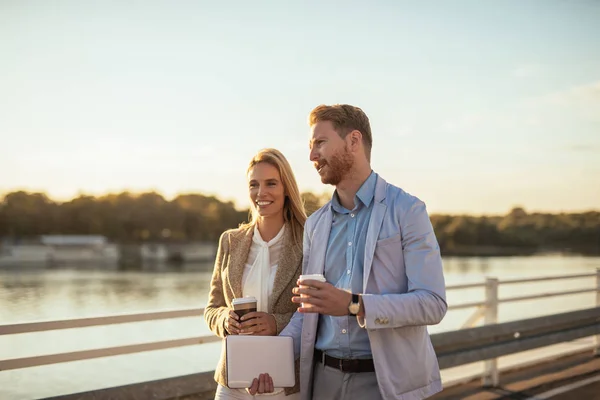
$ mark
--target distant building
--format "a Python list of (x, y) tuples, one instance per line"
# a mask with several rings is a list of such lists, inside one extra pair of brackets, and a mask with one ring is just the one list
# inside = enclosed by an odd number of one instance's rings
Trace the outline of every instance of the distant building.
[(0, 250), (0, 265), (16, 265), (26, 263), (44, 263), (48, 264), (61, 263), (118, 263), (119, 255), (118, 246), (109, 243), (106, 237), (98, 235), (42, 235), (35, 241), (29, 240), (10, 244), (5, 241)]
[(140, 246), (140, 253), (142, 261), (168, 261), (191, 262), (207, 261), (214, 259), (216, 252), (216, 244), (204, 242), (192, 242), (188, 243), (169, 244), (159, 243), (145, 243)]
[(149, 261), (164, 262), (168, 260), (169, 256), (169, 252), (168, 248), (166, 244), (156, 243), (145, 243), (140, 246), (140, 254), (142, 261)]
[(6, 239), (0, 242), (0, 266), (19, 266), (25, 264), (47, 265), (76, 264), (91, 264), (114, 265), (121, 261), (132, 263), (165, 263), (169, 262), (190, 263), (213, 261), (217, 250), (217, 244), (212, 242), (163, 243), (159, 242), (127, 245), (118, 245), (111, 243), (105, 236), (97, 235), (43, 235), (38, 237), (15, 240)]
[(39, 237), (41, 243), (48, 246), (63, 247), (100, 247), (104, 246), (109, 242), (105, 236), (97, 235), (43, 235)]

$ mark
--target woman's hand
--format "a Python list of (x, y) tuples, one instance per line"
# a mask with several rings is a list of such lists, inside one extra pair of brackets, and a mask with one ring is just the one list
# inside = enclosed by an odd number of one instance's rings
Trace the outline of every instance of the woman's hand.
[(229, 335), (235, 335), (239, 334), (239, 332), (241, 325), (238, 321), (239, 319), (238, 315), (232, 310), (229, 310), (229, 317), (226, 319), (225, 324), (225, 329)]
[(254, 395), (256, 394), (271, 393), (274, 391), (273, 381), (269, 374), (260, 374), (259, 377), (254, 379), (252, 383), (251, 387), (246, 389), (249, 394)]
[(243, 316), (240, 321), (241, 323), (241, 329), (239, 330), (239, 334), (250, 334), (264, 336), (273, 336), (277, 334), (275, 317), (270, 314), (262, 312), (251, 312)]

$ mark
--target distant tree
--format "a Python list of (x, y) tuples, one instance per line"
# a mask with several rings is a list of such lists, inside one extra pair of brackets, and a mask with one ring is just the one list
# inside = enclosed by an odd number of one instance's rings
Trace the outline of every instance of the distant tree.
[[(101, 234), (116, 242), (202, 240), (215, 241), (224, 230), (237, 227), (249, 217), (249, 210), (237, 210), (232, 202), (224, 202), (215, 197), (201, 194), (182, 194), (169, 201), (156, 192), (137, 194), (126, 192), (98, 197), (82, 195), (62, 203), (55, 202), (42, 193), (30, 193), (19, 191), (5, 195), (0, 202), (0, 236), (17, 239), (46, 234)], [(552, 249), (600, 254), (600, 211), (566, 214), (528, 213), (521, 207), (516, 207), (504, 216), (431, 215), (431, 221), (442, 251), (450, 251), (458, 248), (488, 246), (505, 248)], [(320, 195), (305, 191), (302, 195), (307, 214), (311, 214), (330, 200), (332, 194), (324, 193)]]
[(18, 191), (6, 195), (3, 200), (2, 214), (3, 214), (2, 220), (5, 225), (0, 230), (9, 236), (18, 237), (33, 235), (39, 235), (45, 233), (52, 232), (55, 224), (56, 212), (56, 204), (49, 200), (45, 194), (39, 193), (34, 193), (30, 194), (23, 191)]
[(300, 195), (304, 203), (305, 210), (308, 216), (309, 216), (328, 202), (331, 198), (331, 194), (324, 193), (320, 195), (315, 194), (311, 192), (304, 192)]

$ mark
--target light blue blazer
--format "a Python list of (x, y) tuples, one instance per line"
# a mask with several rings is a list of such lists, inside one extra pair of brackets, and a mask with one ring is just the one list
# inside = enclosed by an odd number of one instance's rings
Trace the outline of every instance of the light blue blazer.
[[(425, 205), (421, 200), (388, 183), (378, 175), (373, 208), (367, 231), (364, 263), (363, 298), (366, 316), (358, 319), (360, 326), (368, 330), (379, 388), (383, 399), (417, 400), (428, 397), (442, 390), (438, 361), (425, 326), (439, 324), (447, 310), (445, 288), (440, 251)], [(296, 355), (300, 357), (300, 390), (302, 400), (310, 400), (312, 392), (312, 374), (314, 347), (317, 332), (318, 314), (303, 314), (296, 312), (281, 335), (293, 337)], [(323, 273), (327, 246), (332, 220), (331, 201), (309, 217), (305, 225), (303, 249), (303, 274)]]

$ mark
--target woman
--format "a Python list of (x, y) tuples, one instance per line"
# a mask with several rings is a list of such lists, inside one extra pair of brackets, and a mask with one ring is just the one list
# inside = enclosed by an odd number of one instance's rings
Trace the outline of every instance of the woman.
[[(287, 324), (298, 306), (291, 302), (290, 293), (301, 273), (303, 228), (306, 216), (293, 172), (287, 160), (277, 149), (264, 149), (254, 156), (249, 165), (247, 175), (252, 214), (251, 222), (225, 232), (221, 236), (211, 284), (208, 303), (205, 309), (205, 320), (212, 331), (221, 338), (239, 333), (259, 335), (277, 335)], [(215, 399), (251, 399), (256, 398), (244, 390), (227, 388), (225, 358), (223, 353), (215, 372), (215, 379), (218, 384)], [(239, 321), (232, 309), (232, 299), (251, 295), (257, 298), (257, 312), (245, 315), (251, 320)], [(296, 364), (296, 384), (294, 388), (276, 389), (267, 398), (292, 400), (299, 398), (298, 373), (298, 364)]]

